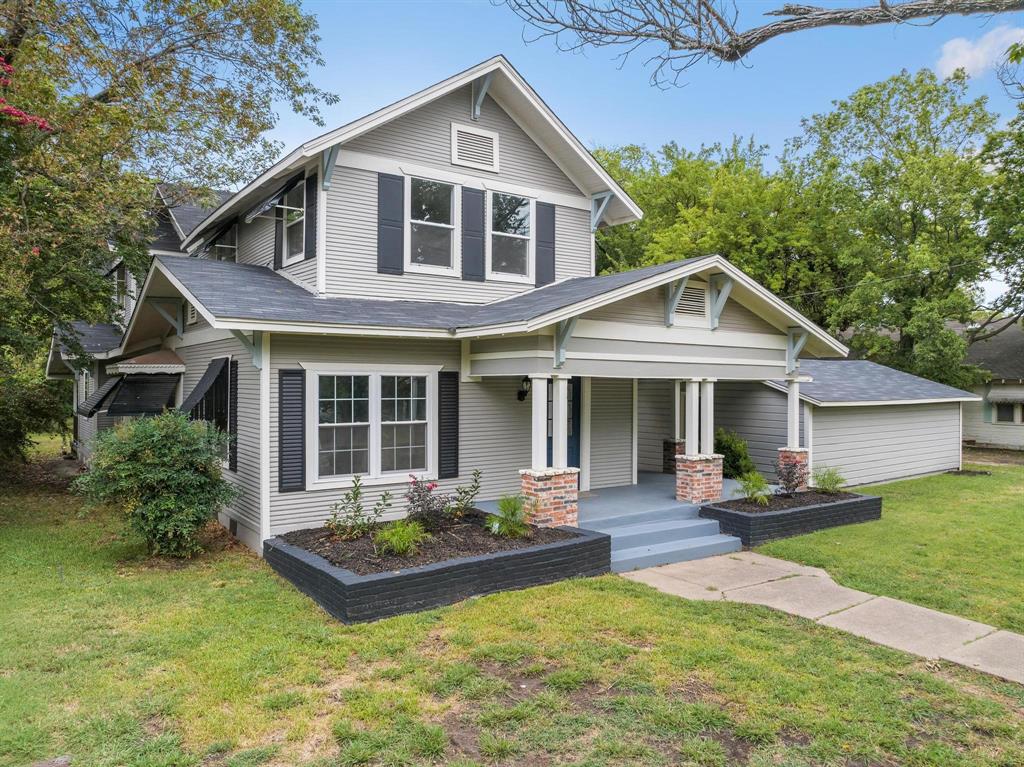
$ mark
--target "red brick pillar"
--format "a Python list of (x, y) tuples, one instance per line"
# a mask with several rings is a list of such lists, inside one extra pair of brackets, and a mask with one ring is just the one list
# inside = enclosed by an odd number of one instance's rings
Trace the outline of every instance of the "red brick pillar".
[(548, 468), (540, 470), (526, 469), (520, 470), (522, 494), (530, 523), (543, 527), (566, 526), (578, 526), (578, 482), (579, 468), (569, 468)]
[(723, 456), (719, 454), (709, 454), (687, 455), (685, 451), (685, 442), (681, 441), (676, 444), (676, 500), (694, 503), (706, 503), (720, 500), (722, 496), (723, 483), (722, 466)]
[(778, 463), (780, 467), (789, 464), (800, 464), (803, 468), (803, 482), (798, 486), (797, 490), (802, 491), (808, 489), (809, 469), (809, 454), (807, 449), (799, 448), (779, 448), (778, 453)]

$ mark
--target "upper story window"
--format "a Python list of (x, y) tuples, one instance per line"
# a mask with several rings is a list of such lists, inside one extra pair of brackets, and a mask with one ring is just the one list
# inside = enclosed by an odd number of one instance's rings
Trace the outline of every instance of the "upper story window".
[(524, 281), (532, 280), (533, 255), (533, 203), (529, 198), (497, 192), (490, 192), (490, 232), (488, 244), (488, 271), (491, 278)]
[(234, 262), (236, 261), (237, 244), (237, 223), (225, 231), (215, 240), (210, 249), (210, 257), (215, 260)]
[(407, 262), (411, 268), (421, 268), (425, 271), (441, 271), (450, 272), (456, 268), (455, 257), (456, 187), (452, 184), (409, 176), (407, 180), (409, 205), (408, 217), (409, 223), (409, 250)]
[(284, 225), (283, 250), (281, 263), (285, 266), (301, 261), (304, 257), (305, 229), (305, 183), (299, 182), (285, 196), (281, 204)]
[(114, 269), (114, 280), (115, 300), (118, 306), (123, 310), (127, 309), (129, 300), (128, 279), (128, 273), (125, 264), (121, 263)]

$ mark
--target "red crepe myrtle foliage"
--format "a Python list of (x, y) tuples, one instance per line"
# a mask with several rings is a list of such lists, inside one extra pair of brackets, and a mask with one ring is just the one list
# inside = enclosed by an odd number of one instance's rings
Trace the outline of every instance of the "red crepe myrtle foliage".
[[(0, 116), (6, 118), (19, 127), (32, 127), (44, 132), (52, 132), (53, 128), (45, 118), (30, 114), (8, 103), (4, 97), (0, 95)], [(9, 88), (12, 84), (12, 77), (14, 73), (14, 67), (7, 63), (4, 57), (0, 56), (0, 87)]]

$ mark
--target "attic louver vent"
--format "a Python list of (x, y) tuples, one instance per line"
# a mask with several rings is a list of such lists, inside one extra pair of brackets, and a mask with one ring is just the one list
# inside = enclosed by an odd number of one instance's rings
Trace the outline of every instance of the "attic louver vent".
[(706, 298), (706, 291), (704, 287), (698, 286), (686, 286), (676, 306), (675, 310), (677, 314), (701, 317), (705, 316)]
[(454, 164), (497, 172), (499, 168), (498, 147), (498, 134), (493, 132), (467, 126), (458, 125), (453, 123), (451, 139), (451, 162)]

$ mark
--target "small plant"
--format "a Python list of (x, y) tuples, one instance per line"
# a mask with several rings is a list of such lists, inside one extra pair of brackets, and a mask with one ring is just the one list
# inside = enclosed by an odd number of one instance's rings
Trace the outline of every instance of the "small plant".
[(408, 557), (417, 553), (419, 545), (431, 537), (419, 521), (410, 519), (401, 519), (387, 525), (374, 534), (374, 547), (377, 554), (388, 553), (401, 557)]
[(460, 486), (456, 488), (454, 501), (450, 504), (447, 510), (448, 515), (454, 518), (459, 519), (472, 509), (476, 498), (480, 491), (481, 487), (481, 480), (482, 472), (478, 469), (474, 469), (472, 473), (472, 479), (468, 485)]
[(823, 467), (816, 470), (813, 474), (814, 487), (825, 494), (834, 494), (840, 491), (846, 480), (839, 470), (833, 467)]
[(808, 477), (808, 469), (804, 463), (796, 462), (784, 462), (777, 459), (775, 463), (776, 473), (779, 485), (779, 494), (786, 495), (793, 495), (806, 485)]
[(755, 465), (750, 457), (747, 442), (735, 432), (726, 430), (719, 427), (715, 432), (714, 447), (715, 452), (723, 456), (723, 477), (736, 479), (756, 470)]
[(438, 486), (436, 482), (424, 480), (410, 474), (410, 480), (406, 495), (408, 518), (422, 522), (427, 528), (436, 528), (448, 517), (447, 510), (452, 504), (451, 497), (434, 493)]
[(499, 537), (512, 538), (522, 538), (530, 535), (531, 529), (527, 521), (527, 515), (523, 498), (519, 496), (506, 496), (499, 499), (497, 513), (489, 515), (487, 526), (491, 533)]
[(744, 498), (748, 501), (755, 503), (761, 506), (768, 506), (771, 491), (770, 487), (763, 475), (756, 471), (752, 471), (744, 474), (738, 478), (739, 485)]
[(391, 503), (391, 492), (385, 490), (375, 504), (371, 512), (365, 512), (362, 500), (363, 493), (360, 475), (354, 475), (352, 486), (339, 502), (333, 505), (331, 515), (324, 525), (332, 534), (344, 540), (353, 540), (368, 534), (390, 507)]

